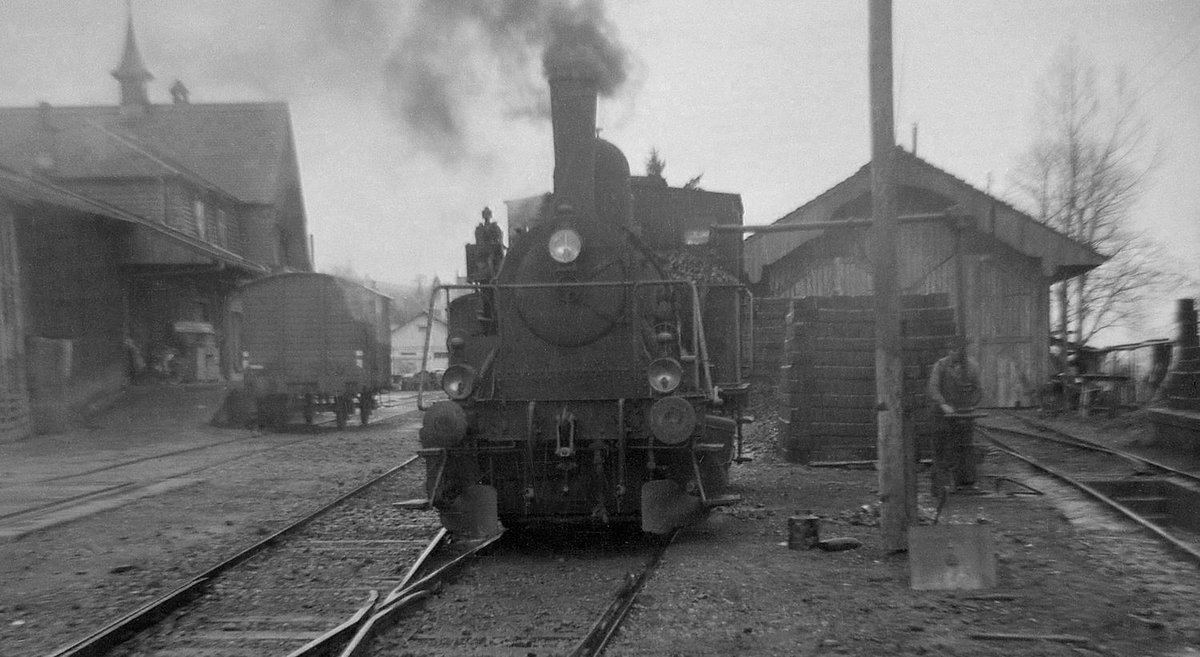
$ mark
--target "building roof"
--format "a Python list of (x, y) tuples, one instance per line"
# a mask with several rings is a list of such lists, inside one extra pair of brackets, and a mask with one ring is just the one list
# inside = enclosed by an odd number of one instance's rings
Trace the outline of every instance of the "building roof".
[[(1039, 260), (1044, 274), (1056, 281), (1082, 274), (1104, 263), (1108, 259), (1090, 247), (1067, 236), (957, 177), (898, 147), (894, 160), (896, 185), (926, 190), (948, 200), (955, 213), (968, 215), (974, 219), (971, 229), (994, 238), (1022, 254)], [(869, 162), (848, 178), (773, 223), (778, 224), (828, 221), (843, 217), (838, 210), (870, 193), (871, 172)], [(752, 235), (745, 241), (744, 260), (748, 276), (753, 283), (761, 280), (763, 268), (779, 260), (803, 244), (821, 236), (826, 230), (803, 231)]]
[(84, 214), (105, 217), (129, 224), (134, 224), (221, 262), (251, 271), (262, 273), (268, 271), (265, 267), (218, 246), (111, 205), (58, 186), (46, 181), (36, 179), (0, 166), (0, 198), (24, 205), (45, 204), (68, 208)]
[(158, 177), (171, 172), (224, 192), (242, 202), (268, 204), (275, 202), (284, 177), (291, 140), (290, 120), (286, 103), (259, 103), (203, 104), (180, 103), (151, 106), (146, 114), (130, 118), (116, 106), (34, 107), (0, 108), (0, 163), (20, 171), (34, 171), (48, 155), (53, 161), (53, 177), (65, 181), (72, 179)]

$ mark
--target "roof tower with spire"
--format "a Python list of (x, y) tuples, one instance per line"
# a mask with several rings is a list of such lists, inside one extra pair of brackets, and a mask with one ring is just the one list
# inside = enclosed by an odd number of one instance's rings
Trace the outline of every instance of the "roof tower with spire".
[(127, 2), (127, 28), (123, 54), (121, 61), (116, 69), (112, 71), (112, 76), (119, 81), (121, 93), (120, 104), (122, 108), (136, 108), (145, 109), (150, 105), (145, 84), (154, 77), (147, 69), (138, 49), (134, 29), (131, 5)]

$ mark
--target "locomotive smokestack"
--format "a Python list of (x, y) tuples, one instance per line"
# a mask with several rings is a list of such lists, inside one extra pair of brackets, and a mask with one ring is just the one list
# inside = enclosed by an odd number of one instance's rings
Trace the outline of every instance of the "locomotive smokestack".
[(583, 3), (578, 11), (556, 12), (550, 20), (551, 38), (543, 55), (543, 67), (550, 85), (555, 162), (554, 181), (555, 206), (570, 203), (578, 216), (595, 217), (595, 178), (597, 97), (601, 93), (611, 95), (625, 79), (626, 55), (612, 37), (611, 27), (598, 11), (598, 5)]
[(594, 212), (597, 87), (596, 79), (585, 74), (555, 72), (550, 75), (551, 114), (555, 160), (554, 181), (555, 207), (569, 202), (577, 216), (591, 216)]

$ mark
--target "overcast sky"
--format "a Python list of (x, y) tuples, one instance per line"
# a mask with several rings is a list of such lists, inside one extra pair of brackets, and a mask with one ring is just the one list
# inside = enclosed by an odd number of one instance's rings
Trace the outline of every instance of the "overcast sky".
[[(497, 1), (267, 0), (134, 0), (133, 9), (139, 46), (152, 74), (151, 101), (169, 103), (168, 86), (182, 78), (196, 103), (277, 100), (289, 102), (318, 269), (348, 266), (378, 280), (407, 283), (419, 275), (449, 277), (462, 270), (462, 250), (483, 207), (551, 189), (551, 140), (539, 67), (542, 34), (534, 12), (548, 2), (509, 2), (523, 11), (496, 16)], [(637, 174), (654, 146), (665, 160), (667, 181), (679, 185), (700, 174), (705, 189), (742, 194), (747, 223), (770, 223), (851, 174), (869, 159), (867, 88), (867, 5), (864, 1), (734, 0), (612, 0), (588, 9), (624, 54), (624, 77), (600, 106), (602, 136), (623, 149)], [(1031, 144), (1036, 92), (1057, 51), (1071, 39), (1107, 78), (1123, 68), (1139, 91), (1147, 117), (1166, 155), (1134, 218), (1185, 267), (1200, 253), (1200, 3), (1193, 0), (1011, 0), (988, 2), (895, 0), (894, 11), (896, 139), (911, 148), (912, 125), (919, 124), (918, 155), (981, 188), (1006, 196), (1020, 155)], [(118, 63), (124, 34), (124, 0), (6, 0), (0, 63), (0, 103), (5, 106), (115, 104), (119, 89), (109, 73)]]

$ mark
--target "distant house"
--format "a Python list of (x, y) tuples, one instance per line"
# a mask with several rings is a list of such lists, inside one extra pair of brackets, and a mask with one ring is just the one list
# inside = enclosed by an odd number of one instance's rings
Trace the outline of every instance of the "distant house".
[[(403, 323), (392, 328), (392, 374), (394, 379), (413, 375), (419, 372), (442, 372), (449, 366), (449, 354), (447, 350), (448, 327), (446, 322), (437, 316), (430, 318), (429, 312), (423, 312)], [(429, 350), (426, 355), (426, 344)]]
[[(899, 213), (902, 219), (898, 237), (899, 288), (903, 295), (945, 294), (953, 303), (958, 322), (972, 342), (971, 354), (981, 364), (984, 406), (1026, 406), (1035, 402), (1038, 389), (1047, 381), (1050, 337), (1049, 285), (1087, 272), (1106, 261), (1102, 255), (998, 199), (910, 153), (898, 148), (894, 159)], [(872, 294), (872, 276), (867, 254), (867, 226), (830, 227), (828, 222), (871, 217), (871, 176), (869, 164), (845, 180), (778, 220), (776, 224), (821, 222), (823, 229), (754, 234), (745, 241), (745, 268), (757, 297), (815, 297), (866, 296)], [(953, 215), (942, 220), (932, 217), (945, 211)]]
[[(230, 305), (229, 293), (242, 281), (276, 271), (310, 271), (311, 263), (299, 172), (287, 105), (280, 103), (192, 104), (182, 83), (172, 85), (170, 104), (151, 103), (145, 86), (152, 77), (140, 57), (130, 19), (120, 62), (112, 74), (120, 86), (120, 104), (105, 106), (0, 108), (0, 250), (2, 259), (15, 264), (0, 275), (0, 354), (4, 368), (0, 381), (19, 381), (21, 370), (35, 376), (57, 363), (59, 376), (28, 392), (34, 407), (83, 414), (117, 393), (134, 375), (149, 376), (155, 365), (169, 362), (170, 376), (190, 382), (238, 377), (241, 361), (238, 343), (239, 309)], [(41, 423), (35, 411), (31, 428), (53, 431), (52, 423)]]

